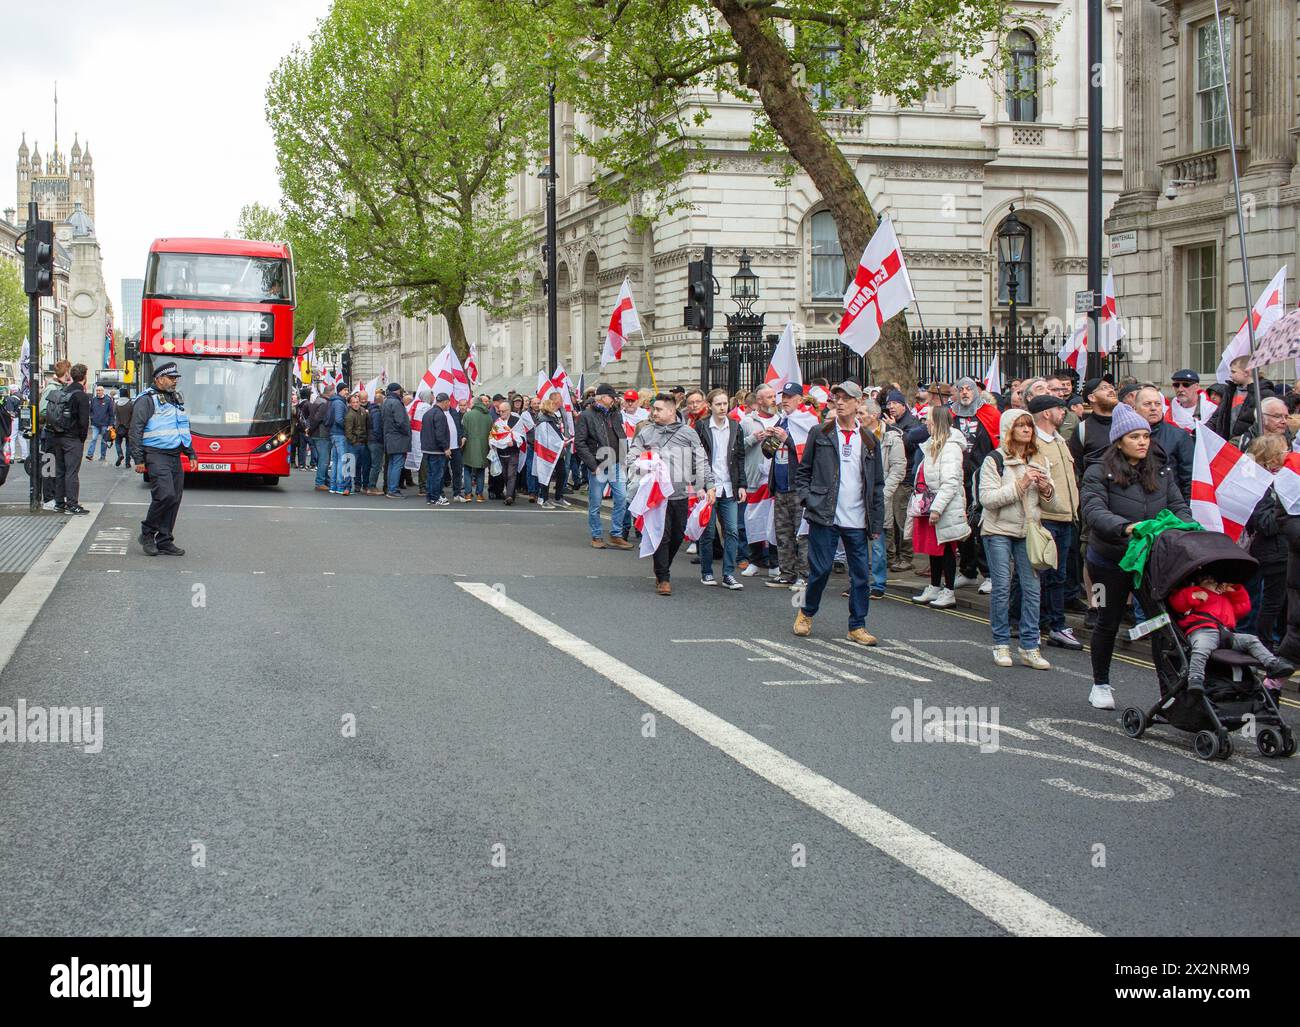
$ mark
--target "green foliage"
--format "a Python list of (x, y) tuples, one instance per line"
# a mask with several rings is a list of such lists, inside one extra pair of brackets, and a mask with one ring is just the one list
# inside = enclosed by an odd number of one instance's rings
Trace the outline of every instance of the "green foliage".
[(29, 302), (23, 288), (21, 272), (17, 266), (7, 261), (0, 261), (0, 360), (13, 361), (20, 355), (22, 342), (28, 332)]
[(235, 233), (238, 238), (260, 241), (289, 243), (294, 253), (297, 297), (295, 313), (295, 342), (301, 342), (314, 328), (321, 351), (335, 351), (343, 348), (346, 343), (345, 328), (342, 319), (342, 298), (336, 283), (313, 262), (316, 250), (313, 236), (293, 238), (284, 216), (280, 211), (255, 202), (241, 208)]
[[(760, 20), (763, 33), (784, 47), (793, 81), (815, 110), (866, 108), (878, 96), (891, 96), (903, 106), (919, 103), (930, 90), (955, 83), (960, 69), (976, 66), (989, 81), (1000, 82), (1005, 66), (1002, 43), (1009, 15), (1009, 0), (793, 0), (789, 2), (705, 0), (509, 0), (494, 4), (517, 36), (537, 31), (539, 18), (554, 38), (557, 53), (569, 56), (557, 63), (561, 94), (589, 114), (598, 130), (577, 140), (609, 173), (596, 185), (613, 202), (636, 197), (647, 218), (686, 205), (674, 186), (689, 167), (711, 168), (697, 130), (710, 115), (700, 103), (700, 93), (752, 103), (760, 99), (760, 76), (721, 12), (739, 10)], [(795, 168), (761, 105), (753, 114), (750, 147), (770, 155), (774, 177), (787, 177)]]
[(511, 177), (526, 169), (545, 125), (543, 61), (534, 38), (512, 51), (501, 47), (491, 10), (465, 0), (337, 0), (306, 46), (289, 53), (274, 74), (267, 92), (267, 113), (276, 141), (287, 234), (304, 245), (299, 259), (347, 293), (382, 294), (401, 291), (407, 314), (437, 311), (447, 315), (461, 353), (466, 348), (455, 310), (470, 300), (495, 311), (508, 303), (532, 227), (508, 208)]

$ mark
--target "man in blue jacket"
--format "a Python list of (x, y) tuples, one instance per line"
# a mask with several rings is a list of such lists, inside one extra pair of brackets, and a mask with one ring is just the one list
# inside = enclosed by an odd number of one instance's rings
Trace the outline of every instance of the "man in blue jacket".
[(449, 501), (443, 496), (443, 483), (449, 461), (452, 465), (451, 478), (454, 496), (459, 503), (464, 501), (459, 453), (465, 439), (459, 412), (451, 408), (450, 394), (438, 392), (434, 405), (424, 416), (421, 422), (421, 447), (426, 463), (426, 493), (428, 505), (447, 506)]
[(809, 581), (792, 631), (799, 636), (808, 636), (831, 573), (838, 542), (843, 541), (850, 577), (849, 640), (864, 646), (874, 646), (878, 640), (865, 629), (871, 586), (870, 559), (871, 543), (880, 537), (884, 523), (884, 473), (880, 446), (872, 433), (862, 428), (857, 415), (862, 393), (858, 384), (846, 380), (832, 390), (837, 415), (810, 433), (794, 480), (809, 524)]
[(85, 458), (93, 461), (95, 445), (98, 440), (100, 450), (100, 461), (105, 462), (108, 445), (108, 430), (114, 425), (116, 412), (114, 401), (107, 396), (103, 385), (96, 385), (94, 395), (89, 402), (89, 412), (91, 433)]
[(349, 453), (344, 432), (344, 422), (348, 408), (348, 389), (340, 383), (333, 395), (329, 397), (329, 404), (324, 423), (328, 430), (330, 441), (329, 492), (338, 495), (343, 494), (343, 482), (352, 476), (345, 473), (344, 462)]

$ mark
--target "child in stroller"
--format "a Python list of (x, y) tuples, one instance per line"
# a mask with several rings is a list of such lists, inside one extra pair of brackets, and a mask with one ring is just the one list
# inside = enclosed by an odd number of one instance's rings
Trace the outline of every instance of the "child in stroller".
[(1203, 693), (1205, 689), (1205, 669), (1211, 654), (1217, 649), (1229, 649), (1250, 655), (1264, 667), (1271, 679), (1287, 678), (1296, 671), (1292, 664), (1273, 655), (1256, 636), (1235, 630), (1238, 618), (1246, 616), (1250, 610), (1250, 600), (1245, 588), (1237, 584), (1217, 581), (1212, 574), (1201, 572), (1191, 576), (1191, 581), (1171, 594), (1169, 601), (1171, 607), (1179, 616), (1178, 624), (1186, 636), (1191, 650), (1189, 659), (1188, 690), (1194, 693)]

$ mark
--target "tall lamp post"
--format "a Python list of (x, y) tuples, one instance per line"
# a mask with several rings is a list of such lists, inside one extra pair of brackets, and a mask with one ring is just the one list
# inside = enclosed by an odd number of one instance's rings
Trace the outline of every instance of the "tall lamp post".
[(998, 232), (999, 255), (1001, 263), (1007, 267), (1008, 279), (1008, 324), (1007, 339), (1008, 349), (1007, 374), (1020, 376), (1018, 345), (1018, 324), (1016, 301), (1019, 284), (1018, 272), (1023, 260), (1023, 253), (1027, 230), (1016, 215), (1013, 203)]
[(558, 362), (558, 321), (556, 217), (556, 131), (555, 86), (553, 80), (548, 86), (549, 143), (547, 163), (537, 177), (546, 181), (546, 242), (543, 249), (546, 266), (546, 280), (548, 339), (548, 365), (545, 371), (548, 377), (553, 374)]
[(728, 391), (734, 393), (738, 388), (739, 351), (742, 344), (756, 344), (761, 342), (765, 315), (753, 313), (753, 305), (759, 296), (759, 277), (751, 268), (752, 257), (743, 249), (739, 259), (739, 269), (731, 278), (731, 297), (738, 307), (738, 314), (727, 314), (728, 334)]

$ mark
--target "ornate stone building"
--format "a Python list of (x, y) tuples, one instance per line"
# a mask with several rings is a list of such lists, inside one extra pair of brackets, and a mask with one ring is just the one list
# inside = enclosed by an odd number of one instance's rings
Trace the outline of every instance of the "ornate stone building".
[[(877, 211), (893, 216), (928, 328), (984, 326), (1006, 320), (1006, 281), (997, 263), (995, 235), (1013, 203), (1031, 234), (1018, 302), (1023, 320), (1072, 322), (1073, 292), (1086, 287), (1086, 73), (1082, 0), (1023, 5), (1021, 22), (1008, 38), (1018, 90), (996, 89), (974, 69), (910, 109), (882, 100), (868, 109), (834, 111), (825, 118)], [(661, 385), (698, 377), (699, 335), (683, 327), (688, 262), (712, 245), (715, 276), (723, 288), (715, 303), (715, 343), (725, 336), (729, 280), (746, 248), (761, 279), (757, 309), (766, 315), (767, 332), (777, 332), (792, 318), (801, 338), (835, 337), (847, 271), (858, 255), (843, 256), (830, 216), (806, 174), (796, 174), (786, 186), (774, 184), (772, 167), (747, 149), (754, 113), (752, 106), (707, 95), (696, 98), (711, 116), (701, 129), (713, 169), (688, 175), (680, 184), (681, 195), (693, 204), (638, 234), (630, 225), (638, 205), (611, 205), (597, 200), (591, 187), (599, 169), (571, 146), (575, 133), (587, 131), (582, 118), (560, 105), (557, 195), (559, 355), (575, 382), (584, 370), (589, 384), (597, 379), (605, 326), (624, 276), (630, 278), (646, 336), (633, 338), (621, 361), (607, 369), (612, 382), (650, 384), (643, 353), (649, 349)], [(511, 199), (515, 213), (529, 219), (535, 230), (531, 267), (518, 281), (513, 317), (468, 319), (488, 385), (530, 387), (546, 358), (546, 316), (541, 249), (545, 236), (545, 184), (533, 169), (517, 178)], [(389, 306), (387, 320), (349, 311), (358, 367), (393, 366), (394, 354), (421, 372), (428, 361), (417, 328)], [(1108, 206), (1120, 187), (1121, 111), (1118, 63), (1105, 62), (1105, 195)], [(1105, 9), (1105, 51), (1108, 57), (1123, 50), (1118, 1), (1110, 0)], [(1043, 29), (1046, 18), (1061, 20), (1055, 36)]]
[[(1127, 39), (1124, 75), (1125, 119), (1123, 190), (1106, 225), (1120, 311), (1129, 327), (1136, 372), (1160, 381), (1184, 365), (1212, 376), (1225, 346), (1241, 325), (1247, 310), (1232, 182), (1231, 147), (1235, 147), (1241, 175), (1252, 304), (1283, 263), (1288, 266), (1286, 300), (1294, 304), (1300, 251), (1300, 164), (1296, 148), (1300, 143), (1300, 67), (1297, 63), (1300, 12), (1293, 0), (1224, 0), (1224, 55), (1236, 137), (1229, 137), (1212, 0), (1124, 0), (1123, 13)], [(1290, 367), (1276, 369), (1289, 381), (1295, 374)]]

